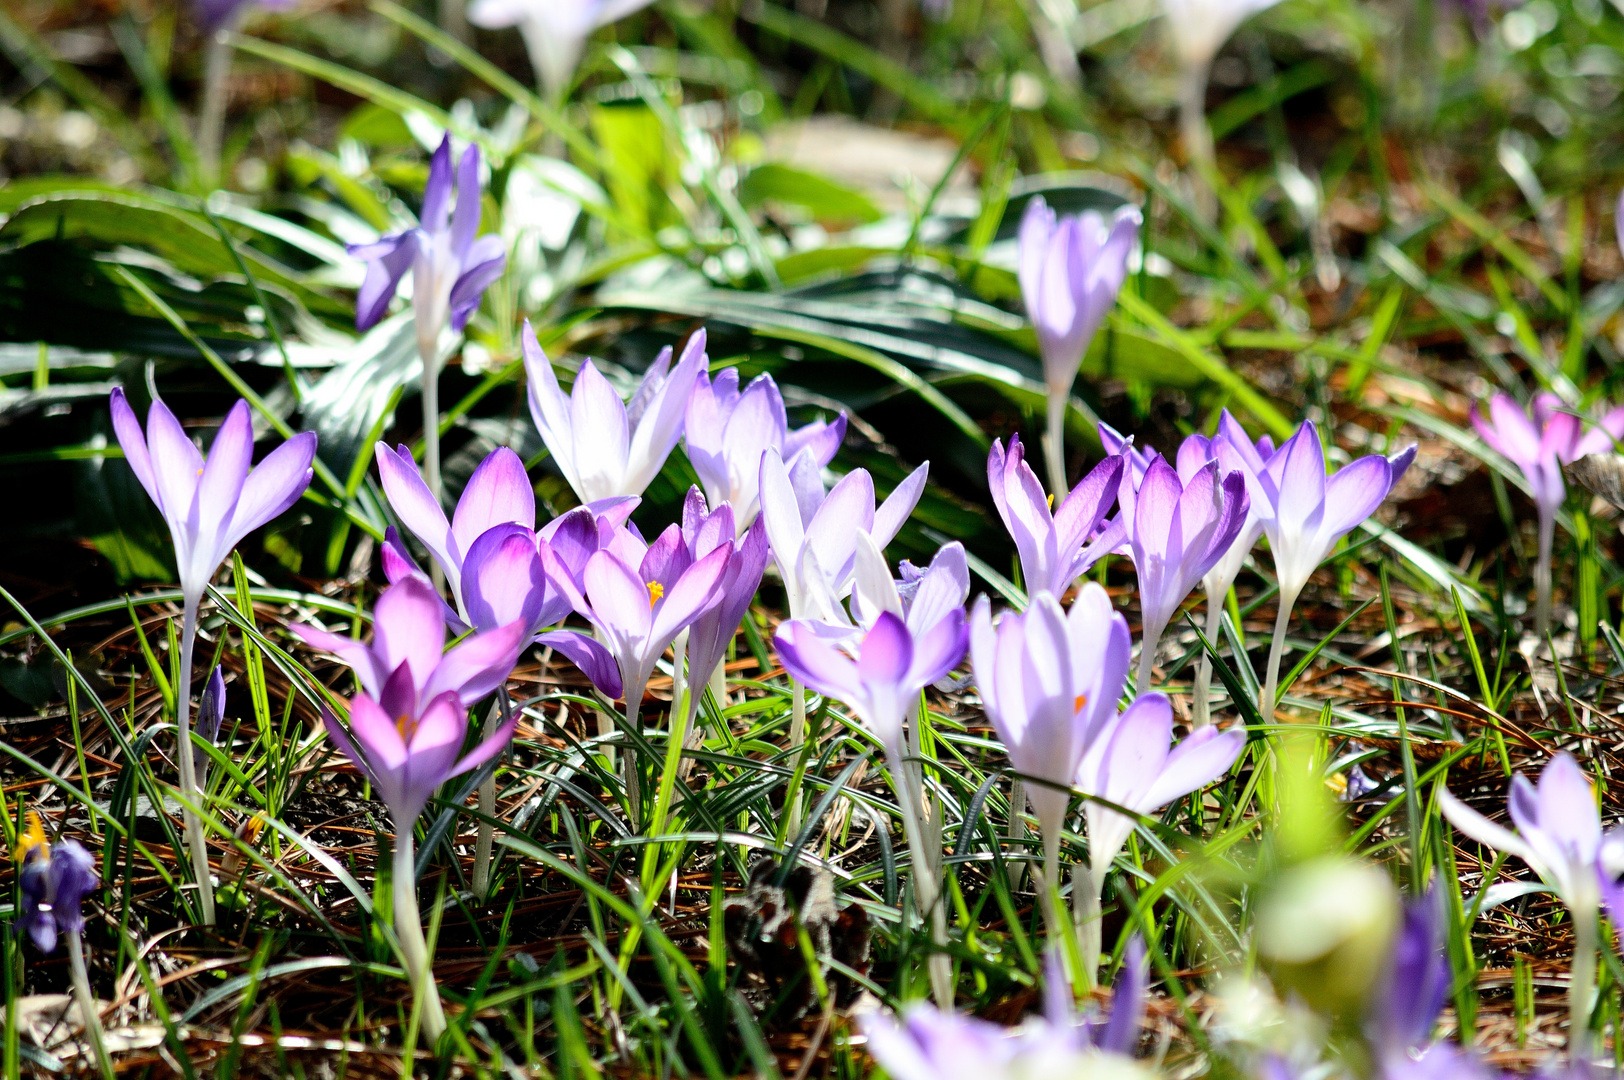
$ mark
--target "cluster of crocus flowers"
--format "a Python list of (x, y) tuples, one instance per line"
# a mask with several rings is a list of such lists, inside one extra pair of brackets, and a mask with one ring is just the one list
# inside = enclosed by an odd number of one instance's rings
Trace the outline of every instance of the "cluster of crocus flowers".
[(1535, 395), (1527, 412), (1508, 394), (1498, 393), (1491, 399), (1487, 415), (1474, 406), (1471, 420), (1484, 441), (1521, 471), (1538, 513), (1538, 553), (1535, 573), (1536, 593), (1535, 633), (1543, 638), (1549, 629), (1552, 591), (1552, 553), (1556, 516), (1567, 494), (1562, 467), (1590, 454), (1606, 452), (1624, 435), (1624, 405), (1610, 410), (1587, 431), (1584, 419), (1565, 408), (1560, 398), (1548, 392)]
[(220, 426), (206, 459), (162, 400), (152, 401), (144, 431), (121, 389), (113, 389), (110, 400), (113, 426), (128, 465), (158, 508), (170, 530), (182, 595), (183, 617), (180, 658), (175, 701), (180, 748), (177, 754), (186, 833), (206, 925), (214, 922), (214, 903), (205, 836), (199, 820), (200, 794), (191, 751), (190, 692), (199, 607), (210, 578), (237, 545), (249, 533), (283, 513), (303, 494), (311, 478), (317, 438), (313, 432), (297, 434), (252, 467), (254, 440), (248, 404), (238, 400)]
[(1543, 770), (1536, 786), (1519, 773), (1513, 777), (1507, 808), (1518, 832), (1512, 832), (1475, 811), (1446, 790), (1439, 794), (1440, 810), (1458, 831), (1486, 846), (1521, 858), (1568, 907), (1576, 938), (1569, 985), (1570, 1047), (1577, 1061), (1586, 1052), (1595, 978), (1598, 922), (1604, 889), (1612, 894), (1619, 871), (1624, 870), (1624, 828), (1603, 831), (1592, 785), (1576, 761), (1565, 752), (1557, 754)]
[(1023, 214), (1018, 235), (1018, 278), (1026, 311), (1037, 337), (1047, 392), (1047, 423), (1044, 445), (1051, 492), (1057, 500), (1065, 497), (1064, 421), (1073, 383), (1092, 340), (1108, 314), (1126, 278), (1128, 260), (1142, 217), (1136, 206), (1124, 205), (1109, 218), (1095, 211), (1058, 217), (1040, 196), (1032, 198)]
[(482, 216), (481, 161), (478, 146), (467, 146), (453, 171), (451, 138), (448, 132), (432, 156), (417, 226), (362, 244), (351, 245), (348, 251), (368, 264), (357, 299), (356, 327), (366, 331), (382, 318), (406, 273), (412, 274), (412, 307), (422, 372), (425, 466), (429, 488), (437, 495), (441, 492), (438, 385), (441, 335), (447, 327), (461, 333), (487, 288), (500, 277), (506, 264), (505, 244), (498, 234), (479, 235)]

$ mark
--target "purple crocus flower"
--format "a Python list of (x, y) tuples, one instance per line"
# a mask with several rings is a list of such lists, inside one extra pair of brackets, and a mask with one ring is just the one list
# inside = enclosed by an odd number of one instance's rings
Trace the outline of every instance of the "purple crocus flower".
[(1085, 964), (1097, 964), (1100, 942), (1100, 905), (1105, 879), (1116, 856), (1136, 826), (1135, 820), (1095, 800), (1102, 800), (1144, 816), (1226, 775), (1246, 746), (1246, 732), (1237, 728), (1221, 731), (1211, 725), (1198, 728), (1174, 747), (1172, 706), (1165, 694), (1143, 692), (1125, 711), (1111, 717), (1084, 756), (1076, 775), (1076, 787), (1093, 798), (1083, 805), (1089, 844), (1089, 886), (1075, 891)]
[(719, 582), (720, 602), (701, 613), (689, 627), (687, 651), (691, 698), (690, 712), (697, 708), (698, 692), (721, 663), (759, 587), (769, 555), (764, 522), (759, 518), (738, 538), (731, 506), (725, 501), (710, 511), (699, 488), (691, 488), (684, 503), (681, 535), (691, 558), (699, 563), (717, 549), (730, 548), (732, 552)]
[(770, 374), (761, 374), (740, 393), (738, 370), (730, 367), (719, 372), (713, 382), (702, 369), (698, 374), (686, 407), (684, 439), (687, 455), (703, 487), (706, 500), (712, 507), (727, 502), (732, 506), (736, 526), (741, 532), (756, 518), (759, 508), (759, 483), (761, 456), (769, 448), (778, 451), (782, 460), (791, 462), (804, 453), (819, 470), (830, 463), (844, 438), (847, 422), (844, 412), (832, 422), (818, 421), (790, 431), (782, 395)]
[(83, 846), (73, 839), (60, 840), (54, 847), (46, 841), (38, 816), (32, 816), (30, 832), (21, 838), (18, 845), (20, 910), (17, 923), (41, 953), (49, 954), (55, 950), (59, 936), (78, 936), (86, 924), (82, 912), (82, 900), (100, 886), (95, 860)]
[(1306, 420), (1294, 435), (1269, 458), (1262, 473), (1257, 475), (1258, 488), (1266, 498), (1257, 508), (1272, 552), (1279, 590), (1279, 605), (1260, 712), (1265, 721), (1272, 720), (1277, 697), (1279, 666), (1291, 610), (1310, 577), (1342, 538), (1372, 515), (1412, 462), (1416, 448), (1413, 443), (1392, 457), (1367, 454), (1327, 477), (1323, 451), (1315, 424)]
[(471, 705), (501, 687), (527, 642), (529, 629), (521, 619), (465, 638), (446, 651), (446, 621), (442, 600), (425, 579), (410, 575), (383, 590), (374, 608), (372, 644), (298, 623), (290, 629), (311, 648), (332, 654), (353, 670), (366, 696), (387, 705), (394, 717), (414, 717), (444, 695), (451, 694), (462, 707)]
[(1033, 470), (1024, 462), (1024, 449), (1018, 436), (1011, 435), (1007, 449), (995, 439), (988, 454), (988, 479), (996, 509), (1017, 547), (1025, 586), (1030, 593), (1046, 591), (1059, 598), (1073, 582), (1109, 550), (1116, 537), (1105, 538), (1105, 542), (1089, 543), (1117, 499), (1128, 459), (1114, 453), (1095, 466), (1067, 495), (1057, 511), (1051, 511), (1050, 502)]
[(1136, 1051), (1145, 1008), (1147, 973), (1144, 945), (1136, 936), (1129, 944), (1108, 1015), (1093, 1007), (1080, 1015), (1057, 958), (1051, 953), (1046, 962), (1045, 1013), (1013, 1029), (926, 1004), (917, 1004), (908, 1009), (901, 1024), (884, 1012), (867, 1013), (858, 1020), (868, 1051), (893, 1080), (1014, 1080), (1042, 1076), (1071, 1077), (1101, 1073), (1118, 1076), (1100, 1058), (1132, 1059)]
[(1004, 612), (994, 626), (988, 597), (979, 598), (971, 614), (969, 647), (976, 683), (984, 708), (1017, 771), (1049, 784), (1030, 784), (1025, 792), (1039, 821), (1043, 839), (1047, 881), (1058, 887), (1057, 867), (1058, 851), (1072, 784), (1085, 754), (1115, 714), (1131, 661), (1132, 645), (1128, 625), (1099, 584), (1090, 581), (1079, 592), (1068, 614), (1048, 591), (1036, 593), (1025, 613)]
[(1570, 982), (1570, 1051), (1585, 1048), (1594, 980), (1599, 911), (1605, 881), (1624, 865), (1624, 826), (1602, 831), (1595, 795), (1588, 777), (1569, 753), (1561, 752), (1554, 756), (1539, 777), (1537, 787), (1520, 774), (1513, 776), (1508, 808), (1517, 833), (1491, 821), (1444, 790), (1439, 796), (1440, 810), (1455, 828), (1483, 845), (1520, 857), (1569, 908), (1576, 939)]
[[(224, 720), (225, 690), (222, 666), (217, 665), (213, 670), (200, 697), (196, 725), (196, 732), (210, 743), (216, 743)], [(194, 767), (200, 780), (206, 775), (208, 756), (201, 746), (193, 746)]]
[(418, 226), (368, 243), (350, 245), (349, 252), (367, 263), (366, 275), (357, 298), (356, 329), (366, 331), (381, 319), (406, 273), (413, 274), (413, 307), (419, 350), (426, 363), (437, 360), (439, 335), (447, 325), (460, 333), (486, 290), (502, 273), (506, 256), (504, 244), (499, 234), (478, 235), (482, 216), (479, 147), (467, 146), (457, 165), (453, 182), (451, 139), (448, 132), (432, 157)]
[(663, 349), (651, 364), (629, 402), (623, 403), (618, 393), (590, 359), (582, 364), (568, 397), (563, 394), (550, 363), (527, 320), (522, 337), (530, 411), (539, 433), (567, 482), (585, 504), (618, 496), (640, 496), (658, 473), (683, 432), (684, 412), (695, 380), (707, 363), (703, 329), (691, 336), (673, 369), (671, 348)]
[(1536, 394), (1531, 403), (1531, 417), (1508, 394), (1498, 393), (1491, 400), (1487, 417), (1474, 405), (1471, 422), (1488, 446), (1520, 468), (1536, 507), (1538, 518), (1538, 562), (1536, 568), (1536, 604), (1535, 633), (1543, 637), (1549, 628), (1552, 580), (1551, 559), (1556, 516), (1567, 494), (1561, 466), (1593, 453), (1608, 452), (1624, 433), (1624, 406), (1612, 409), (1586, 432), (1584, 419), (1564, 409), (1561, 399), (1552, 393)]
[[(911, 634), (917, 638), (928, 633), (941, 621), (961, 615), (970, 590), (968, 556), (962, 544), (955, 541), (941, 546), (928, 565), (922, 569), (905, 560), (899, 566), (900, 579), (893, 578), (880, 548), (867, 533), (859, 533), (855, 552), (853, 589), (850, 604), (854, 625), (849, 641), (858, 637), (856, 630), (868, 631), (882, 612), (888, 611), (903, 618)], [(845, 628), (831, 628), (836, 633), (843, 633)]]
[[(520, 620), (535, 643), (554, 648), (577, 665), (601, 691), (615, 698), (623, 692), (615, 663), (603, 645), (578, 632), (563, 629), (541, 632), (565, 618), (573, 608), (569, 595), (547, 574), (541, 552), (550, 547), (558, 557), (553, 565), (566, 569), (577, 586), (602, 533), (623, 523), (638, 503), (634, 498), (614, 499), (571, 510), (536, 532), (534, 494), (520, 458), (509, 448), (497, 447), (480, 463), (465, 486), (451, 521), (433, 496), (404, 445), (393, 451), (381, 442), (375, 448), (385, 494), (400, 521), (417, 536), (443, 570), (458, 605), (447, 611), (447, 622), (457, 634), (471, 628), (486, 631)], [(385, 574), (392, 583), (412, 574), (424, 577), (391, 529), (383, 546)]]
[(311, 478), (317, 436), (309, 431), (294, 436), (251, 469), (254, 441), (248, 403), (239, 400), (227, 414), (205, 459), (163, 401), (153, 398), (144, 433), (121, 388), (111, 392), (110, 405), (115, 432), (131, 469), (163, 515), (172, 535), (183, 596), (194, 604), (200, 600), (211, 576), (245, 535), (280, 515), (300, 498)]
[(1094, 211), (1058, 218), (1039, 195), (1029, 202), (1019, 226), (1018, 277), (1024, 303), (1038, 340), (1047, 392), (1048, 420), (1045, 446), (1051, 491), (1058, 500), (1066, 496), (1063, 444), (1064, 417), (1073, 382), (1091, 341), (1114, 303), (1126, 277), (1128, 257), (1136, 238), (1142, 215), (1131, 205), (1120, 207), (1110, 219)]
[(233, 25), (240, 11), (248, 7), (255, 6), (277, 10), (285, 10), (293, 6), (294, 0), (193, 0), (194, 12), (205, 30), (211, 32)]
[(1233, 473), (1219, 480), (1218, 463), (1208, 461), (1184, 476), (1162, 457), (1151, 461), (1138, 488), (1125, 484), (1119, 489), (1120, 521), (1136, 571), (1142, 618), (1141, 654), (1136, 685), (1141, 694), (1149, 689), (1151, 672), (1161, 635), (1190, 590), (1226, 555), (1246, 521), (1250, 501), (1243, 477)]
[(775, 561), (784, 580), (791, 617), (842, 620), (837, 613), (814, 606), (820, 597), (844, 598), (851, 590), (856, 554), (856, 533), (866, 533), (881, 550), (894, 539), (922, 495), (930, 463), (921, 464), (876, 508), (872, 477), (864, 468), (851, 471), (825, 494), (818, 465), (806, 454), (797, 455), (787, 466), (777, 450), (770, 448), (761, 457), (760, 495), (762, 516)]

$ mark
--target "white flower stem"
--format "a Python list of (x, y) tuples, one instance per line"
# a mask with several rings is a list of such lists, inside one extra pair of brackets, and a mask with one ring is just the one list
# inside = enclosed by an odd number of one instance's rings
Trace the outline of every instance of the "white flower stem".
[(1103, 940), (1102, 913), (1102, 900), (1105, 871), (1096, 872), (1091, 851), (1089, 863), (1078, 863), (1073, 890), (1074, 917), (1084, 975), (1089, 989), (1096, 985)]
[[(418, 345), (422, 368), (422, 380), (421, 391), (424, 434), (424, 479), (437, 501), (441, 499), (443, 487), (441, 472), (438, 385), (439, 368), (437, 342), (419, 335)], [(414, 291), (419, 284), (414, 276)]]
[(1279, 592), (1279, 606), (1267, 665), (1266, 676), (1259, 713), (1262, 723), (1273, 724), (1276, 707), (1280, 665), (1291, 614), (1300, 589), (1289, 592), (1283, 589)]
[[(683, 759), (681, 755), (693, 722), (697, 695), (691, 692), (684, 678), (684, 661), (687, 651), (689, 630), (685, 629), (678, 636), (673, 647), (673, 696), (669, 712), (666, 754), (658, 781), (655, 804), (648, 835), (655, 836), (663, 833)], [(660, 845), (655, 845), (651, 850), (654, 857), (652, 861), (657, 863), (660, 856)]]
[(925, 831), (920, 818), (920, 801), (912, 789), (901, 745), (893, 742), (887, 745), (887, 756), (892, 785), (898, 799), (914, 871), (913, 890), (917, 914), (922, 922), (928, 920), (931, 927), (931, 939), (934, 946), (928, 967), (932, 993), (938, 1007), (945, 1010), (952, 1008), (954, 999), (951, 974), (951, 958), (941, 949), (946, 943), (945, 909), (939, 904), (939, 884), (931, 869), (931, 857), (925, 846)]
[[(634, 822), (640, 821), (642, 795), (636, 750), (634, 746), (628, 745), (626, 754), (622, 756), (622, 776), (627, 797), (630, 816)], [(646, 680), (637, 685), (625, 687), (625, 709), (624, 718), (628, 741), (632, 732), (640, 732), (640, 716), (642, 700), (646, 687)]]
[(1188, 158), (1193, 207), (1199, 218), (1209, 224), (1216, 220), (1216, 199), (1209, 177), (1216, 173), (1215, 149), (1205, 114), (1205, 103), (1210, 67), (1209, 61), (1187, 66), (1181, 74), (1178, 89), (1180, 133)]
[(215, 904), (206, 840), (201, 820), (194, 807), (200, 807), (202, 800), (197, 780), (191, 734), (190, 699), (191, 675), (197, 630), (200, 598), (184, 597), (183, 602), (183, 622), (175, 701), (177, 732), (177, 753), (185, 839), (190, 852), (194, 876), (198, 884), (203, 926), (215, 924)]
[(67, 933), (66, 937), (69, 954), (72, 986), (84, 1025), (86, 1038), (93, 1048), (101, 1073), (106, 1080), (112, 1080), (114, 1073), (105, 1044), (99, 1019), (97, 1002), (91, 992), (80, 933)]
[[(489, 890), (495, 827), (485, 819), (493, 817), (496, 811), (496, 780), (494, 771), (479, 787), (479, 809), (482, 816), (477, 828), (472, 884), (475, 897), (482, 901), (487, 898)], [(499, 699), (492, 707), (485, 720), (481, 738), (488, 739), (495, 734), (499, 712), (505, 718), (512, 708), (505, 685), (498, 690)]]
[(429, 957), (416, 893), (414, 841), (411, 822), (397, 823), (392, 875), (392, 891), (394, 922), (409, 980), (419, 1003), (422, 1029), (431, 1045), (439, 1040), (447, 1025)]
[(1053, 499), (1053, 510), (1058, 510), (1068, 494), (1064, 452), (1064, 425), (1068, 393), (1055, 393), (1051, 386), (1047, 403), (1047, 426), (1042, 440), (1050, 489)]
[[(1210, 694), (1213, 666), (1211, 654), (1204, 649), (1198, 661), (1193, 690), (1193, 727), (1198, 729), (1211, 723), (1211, 703)], [(1227, 585), (1221, 589), (1207, 588), (1206, 593), (1206, 620), (1205, 635), (1209, 643), (1215, 650), (1218, 646), (1222, 623), (1223, 603), (1229, 589)]]
[(1588, 1060), (1591, 1052), (1589, 1023), (1592, 1009), (1597, 959), (1597, 912), (1593, 906), (1586, 912), (1574, 911), (1575, 947), (1570, 969), (1569, 1006), (1570, 1013), (1568, 1043), (1570, 1060), (1575, 1063)]
[[(789, 741), (791, 751), (797, 754), (806, 743), (806, 713), (805, 690), (799, 681), (792, 678), (791, 721)], [(797, 835), (802, 825), (802, 812), (798, 792), (796, 797), (785, 809), (787, 817), (787, 835)]]
[[(696, 750), (702, 745), (704, 737), (704, 725), (700, 720), (700, 695), (695, 693), (690, 698), (685, 749)], [(727, 696), (725, 662), (718, 662), (709, 674), (707, 683), (719, 710), (727, 707)], [(694, 757), (683, 757), (676, 776), (679, 782), (686, 782), (695, 764)]]
[[(1006, 830), (1006, 837), (1012, 842), (1024, 841), (1027, 831), (1023, 813), (1026, 803), (1026, 791), (1024, 781), (1016, 777), (1012, 782), (1010, 794), (1010, 810)], [(1013, 842), (1010, 847), (1010, 856), (1006, 867), (1011, 889), (1017, 888), (1026, 867), (1026, 858), (1024, 853), (1018, 856)]]
[(1142, 628), (1141, 639), (1141, 651), (1135, 685), (1135, 693), (1141, 695), (1151, 691), (1152, 670), (1159, 647), (1159, 641), (1166, 628), (1165, 619), (1154, 623), (1145, 623)]
[(212, 190), (220, 186), (222, 179), (222, 154), (225, 117), (228, 103), (232, 53), (229, 37), (232, 29), (229, 25), (218, 28), (209, 35), (206, 49), (204, 82), (198, 128), (197, 151), (199, 167), (203, 174), (195, 179), (204, 190)]
[(1538, 553), (1535, 573), (1536, 595), (1535, 620), (1535, 634), (1543, 641), (1549, 631), (1552, 605), (1552, 554), (1554, 542), (1555, 516), (1554, 509), (1548, 510), (1542, 507), (1539, 512), (1538, 529)]

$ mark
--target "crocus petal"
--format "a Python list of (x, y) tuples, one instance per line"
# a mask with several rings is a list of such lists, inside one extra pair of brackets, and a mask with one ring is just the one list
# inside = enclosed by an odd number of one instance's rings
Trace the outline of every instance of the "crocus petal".
[(602, 644), (577, 631), (557, 630), (538, 634), (535, 639), (537, 644), (554, 649), (570, 660), (603, 693), (611, 700), (619, 699), (623, 693), (623, 686), (618, 667), (613, 657)]
[(505, 750), (510, 743), (516, 730), (519, 715), (515, 712), (511, 715), (489, 736), (452, 765), (449, 770), (448, 777), (456, 776), (479, 767)]
[(459, 159), (456, 176), (456, 201), (452, 215), (450, 232), (452, 250), (460, 263), (467, 264), (469, 251), (478, 232), (481, 219), (480, 156), (477, 144), (469, 144)]
[(364, 749), (367, 764), (376, 768), (379, 772), (398, 768), (406, 761), (407, 749), (394, 718), (390, 717), (379, 704), (366, 695), (357, 695), (350, 703), (350, 724), (356, 739)]
[(1534, 855), (1532, 849), (1513, 833), (1488, 819), (1457, 799), (1445, 789), (1439, 795), (1439, 806), (1443, 814), (1458, 831), (1486, 846), (1520, 857), (1543, 876), (1544, 866)]
[(126, 459), (138, 480), (155, 503), (161, 504), (145, 435), (121, 388), (115, 387), (110, 394), (110, 408), (115, 432)]
[(1327, 480), (1325, 487), (1325, 510), (1320, 527), (1320, 537), (1326, 548), (1369, 517), (1386, 497), (1391, 486), (1392, 467), (1386, 459), (1378, 455), (1367, 455), (1345, 466)]
[(440, 598), (430, 584), (417, 577), (409, 577), (385, 590), (375, 605), (373, 650), (378, 656), (383, 669), (391, 672), (402, 663), (409, 665), (413, 683), (420, 692), (440, 662), (445, 643), (445, 630)]
[(498, 525), (515, 523), (531, 529), (535, 520), (535, 504), (533, 491), (522, 462), (514, 451), (506, 447), (498, 447), (485, 457), (474, 471), (458, 500), (451, 527), (457, 550), (466, 556), (476, 538)]
[(364, 753), (360, 751), (342, 725), (326, 706), (322, 704), (320, 711), (324, 727), (329, 737), (339, 748), (368, 778), (374, 785), (378, 784), (378, 779)]
[(1209, 726), (1197, 730), (1180, 742), (1168, 756), (1163, 767), (1146, 790), (1142, 802), (1147, 811), (1158, 809), (1176, 799), (1205, 787), (1228, 772), (1245, 748), (1246, 733), (1238, 728), (1222, 731)]
[(454, 555), (455, 547), (451, 527), (441, 506), (428, 487), (407, 449), (403, 446), (396, 452), (380, 441), (376, 446), (376, 459), (382, 484), (391, 508), (404, 526), (420, 540), (453, 580), (457, 578), (462, 562), (460, 552)]
[(775, 634), (774, 643), (780, 662), (797, 681), (821, 694), (850, 702), (861, 696), (856, 662), (820, 639), (809, 623), (790, 621), (780, 625)]
[(185, 527), (190, 518), (195, 493), (204, 465), (201, 453), (186, 435), (173, 414), (163, 402), (155, 399), (149, 410), (147, 427), (148, 443), (157, 486), (161, 496), (159, 506), (172, 527)]
[(641, 494), (656, 476), (681, 436), (686, 404), (698, 373), (706, 362), (706, 335), (702, 328), (690, 337), (676, 366), (664, 380), (654, 398), (634, 421), (636, 428), (632, 435), (628, 459), (630, 473), (626, 481), (626, 489), (615, 494)]
[(617, 637), (640, 642), (647, 641), (653, 624), (651, 598), (647, 584), (623, 561), (608, 551), (599, 551), (588, 562), (583, 576), (586, 593), (590, 599), (593, 612), (602, 625), (612, 628)]
[(571, 392), (569, 421), (578, 495), (584, 499), (643, 493), (641, 487), (630, 490), (626, 488), (630, 436), (625, 406), (613, 387), (589, 359), (581, 366)]
[(661, 650), (685, 627), (701, 614), (720, 601), (719, 584), (733, 553), (731, 546), (718, 548), (688, 567), (668, 590), (655, 613), (649, 638)]
[(501, 627), (466, 638), (447, 651), (422, 690), (425, 700), (447, 692), (456, 692), (464, 705), (471, 705), (494, 691), (505, 682), (529, 640), (532, 630), (522, 618)]
[(452, 286), (448, 301), (451, 328), (456, 331), (462, 331), (479, 304), (485, 291), (502, 275), (506, 266), (506, 251), (501, 237), (496, 234), (487, 234), (475, 241), (469, 253), (469, 260)]
[(527, 381), (527, 400), (533, 422), (567, 482), (578, 491), (579, 484), (574, 465), (573, 440), (571, 434), (571, 401), (562, 392), (549, 359), (541, 348), (528, 318), (522, 327), (521, 346)]
[(253, 434), (247, 401), (239, 400), (231, 409), (212, 442), (198, 485), (198, 521), (201, 529), (217, 528), (227, 525), (236, 507), (251, 465), (253, 448)]
[(929, 469), (927, 460), (909, 474), (873, 512), (873, 523), (870, 534), (881, 549), (888, 546), (916, 507), (923, 493)]
[(355, 672), (358, 681), (366, 693), (376, 696), (380, 691), (389, 672), (381, 669), (371, 648), (364, 643), (344, 635), (332, 633), (302, 624), (292, 624), (289, 629), (312, 649), (334, 655)]
[(425, 229), (432, 233), (437, 233), (444, 229), (450, 206), (453, 184), (451, 156), (451, 137), (448, 131), (431, 157), (429, 173), (425, 186), (419, 219)]
[(542, 624), (540, 618), (547, 588), (547, 580), (533, 535), (527, 527), (510, 523), (492, 528), (473, 541), (464, 564), (460, 590), (463, 602), (473, 626), (480, 630), (490, 630), (517, 620), (533, 631)]
[(312, 467), (318, 439), (314, 432), (303, 432), (293, 436), (274, 450), (251, 471), (244, 482), (224, 538), (227, 551), (253, 530), (274, 519), (291, 507), (304, 493), (313, 475)]

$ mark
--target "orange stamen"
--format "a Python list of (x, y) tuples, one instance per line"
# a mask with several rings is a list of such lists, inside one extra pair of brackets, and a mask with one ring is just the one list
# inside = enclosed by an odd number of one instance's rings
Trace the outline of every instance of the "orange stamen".
[(650, 595), (650, 605), (651, 609), (663, 598), (665, 590), (662, 584), (658, 582), (650, 582), (647, 587)]
[(1079, 712), (1087, 705), (1088, 697), (1086, 694), (1078, 694), (1074, 701), (1074, 713)]
[(40, 816), (36, 811), (30, 811), (26, 814), (28, 825), (27, 831), (19, 835), (14, 853), (15, 860), (20, 863), (25, 861), (33, 851), (38, 850), (44, 856), (49, 857), (49, 847)]

